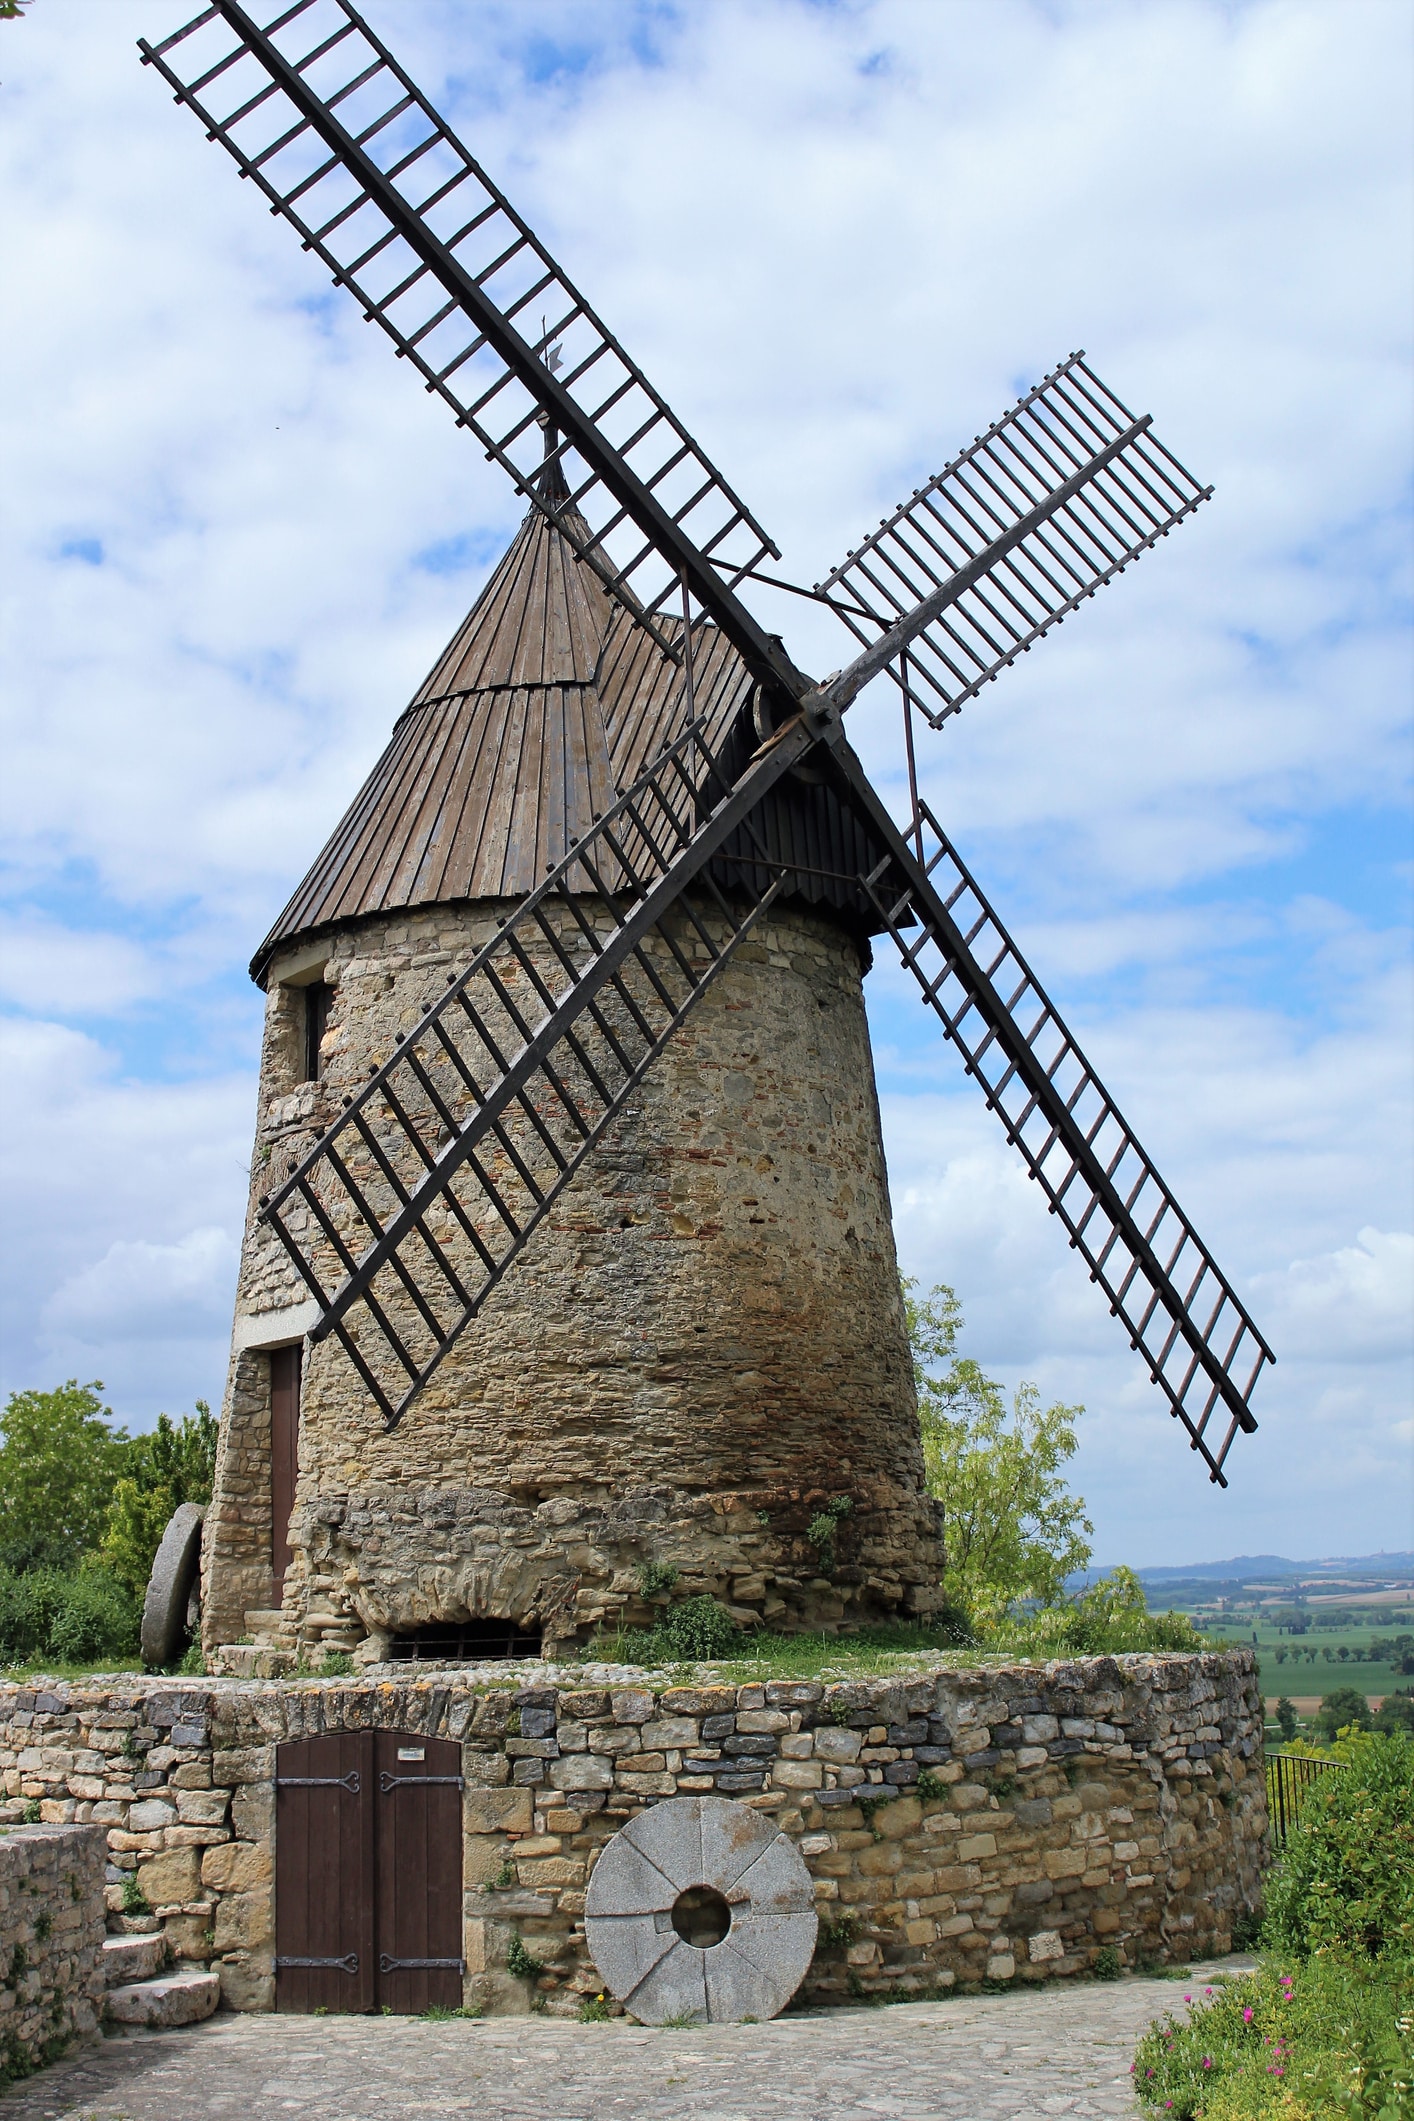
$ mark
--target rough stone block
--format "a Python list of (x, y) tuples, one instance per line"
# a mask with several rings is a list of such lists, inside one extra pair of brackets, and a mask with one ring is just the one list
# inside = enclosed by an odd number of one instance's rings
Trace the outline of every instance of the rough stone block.
[(779, 1790), (818, 1790), (825, 1780), (825, 1771), (816, 1760), (777, 1760), (772, 1765), (772, 1788)]
[(554, 1788), (562, 1791), (608, 1789), (613, 1786), (614, 1776), (610, 1761), (594, 1754), (574, 1754), (549, 1762), (549, 1779)]
[(138, 1884), (151, 1907), (181, 1905), (196, 1898), (199, 1888), (201, 1855), (196, 1848), (188, 1847), (166, 1851), (139, 1863), (137, 1875)]
[(129, 1806), (127, 1829), (133, 1835), (159, 1832), (177, 1822), (178, 1813), (175, 1807), (165, 1800), (152, 1799), (135, 1802)]
[(643, 1725), (640, 1734), (640, 1749), (644, 1751), (680, 1748), (697, 1744), (699, 1736), (698, 1721), (685, 1715), (672, 1715), (650, 1720)]
[(862, 1744), (861, 1733), (852, 1729), (822, 1726), (813, 1733), (816, 1757), (831, 1763), (852, 1764), (858, 1760)]
[(268, 1843), (232, 1842), (209, 1848), (201, 1860), (201, 1881), (204, 1887), (222, 1893), (247, 1893), (269, 1885), (272, 1878), (271, 1850)]
[(1054, 1931), (1041, 1931), (1033, 1935), (1028, 1942), (1028, 1955), (1031, 1963), (1043, 1963), (1061, 1958), (1064, 1954), (1064, 1947), (1058, 1933)]
[(225, 1894), (218, 1900), (215, 1913), (213, 1950), (219, 1954), (237, 1950), (260, 1950), (273, 1945), (274, 1927), (273, 1892), (267, 1890)]
[(463, 1827), (468, 1834), (529, 1833), (533, 1824), (533, 1800), (530, 1790), (523, 1788), (468, 1789), (463, 1797)]

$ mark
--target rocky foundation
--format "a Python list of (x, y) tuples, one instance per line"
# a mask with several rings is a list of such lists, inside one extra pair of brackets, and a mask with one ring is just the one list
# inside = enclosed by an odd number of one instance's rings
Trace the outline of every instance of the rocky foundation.
[[(600, 1849), (625, 1822), (664, 1797), (712, 1792), (763, 1811), (795, 1842), (813, 1877), (821, 1936), (801, 1997), (825, 2000), (1077, 1976), (1105, 1963), (1130, 1967), (1224, 1952), (1258, 1905), (1267, 1853), (1261, 1706), (1252, 1654), (1239, 1650), (967, 1669), (937, 1668), (879, 1681), (676, 1685), (626, 1668), (391, 1669), (346, 1680), (108, 1680), (0, 1690), (0, 1818), (19, 1818), (36, 1801), (46, 1822), (91, 1822), (107, 1829), (109, 1927), (163, 1936), (180, 1967), (211, 1967), (231, 2008), (273, 2007), (275, 1747), (282, 1740), (370, 1726), (450, 1738), (462, 1744), (465, 2003), (485, 2011), (572, 2013), (603, 1985), (584, 1944), (584, 1894)], [(543, 1971), (518, 1977), (515, 1939)]]

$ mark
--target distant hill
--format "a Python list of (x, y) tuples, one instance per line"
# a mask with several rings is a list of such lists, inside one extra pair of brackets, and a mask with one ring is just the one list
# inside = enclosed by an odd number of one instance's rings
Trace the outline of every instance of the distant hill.
[[(1141, 1568), (1135, 1572), (1146, 1585), (1184, 1581), (1240, 1583), (1277, 1579), (1311, 1578), (1316, 1575), (1374, 1577), (1395, 1577), (1414, 1573), (1414, 1552), (1390, 1552), (1358, 1557), (1340, 1557), (1298, 1561), (1275, 1555), (1242, 1556), (1223, 1561)], [(1081, 1588), (1108, 1571), (1093, 1568), (1070, 1579), (1070, 1588)]]

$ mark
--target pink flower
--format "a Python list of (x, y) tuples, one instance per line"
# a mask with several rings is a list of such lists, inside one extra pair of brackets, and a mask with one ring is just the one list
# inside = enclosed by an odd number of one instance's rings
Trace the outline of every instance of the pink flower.
[(1255, 2014), (1252, 2007), (1245, 2007), (1242, 2013), (1244, 2023), (1251, 2023)]
[(1202, 2061), (1202, 2067), (1209, 2070), (1213, 2065), (1212, 2058), (1204, 2057)]

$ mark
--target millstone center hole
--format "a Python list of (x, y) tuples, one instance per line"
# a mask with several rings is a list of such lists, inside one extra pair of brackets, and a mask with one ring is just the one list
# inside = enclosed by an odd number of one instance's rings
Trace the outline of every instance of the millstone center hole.
[(718, 1890), (709, 1886), (697, 1886), (681, 1893), (673, 1905), (671, 1916), (674, 1929), (685, 1942), (699, 1949), (708, 1949), (720, 1943), (730, 1928), (731, 1912), (728, 1902)]

